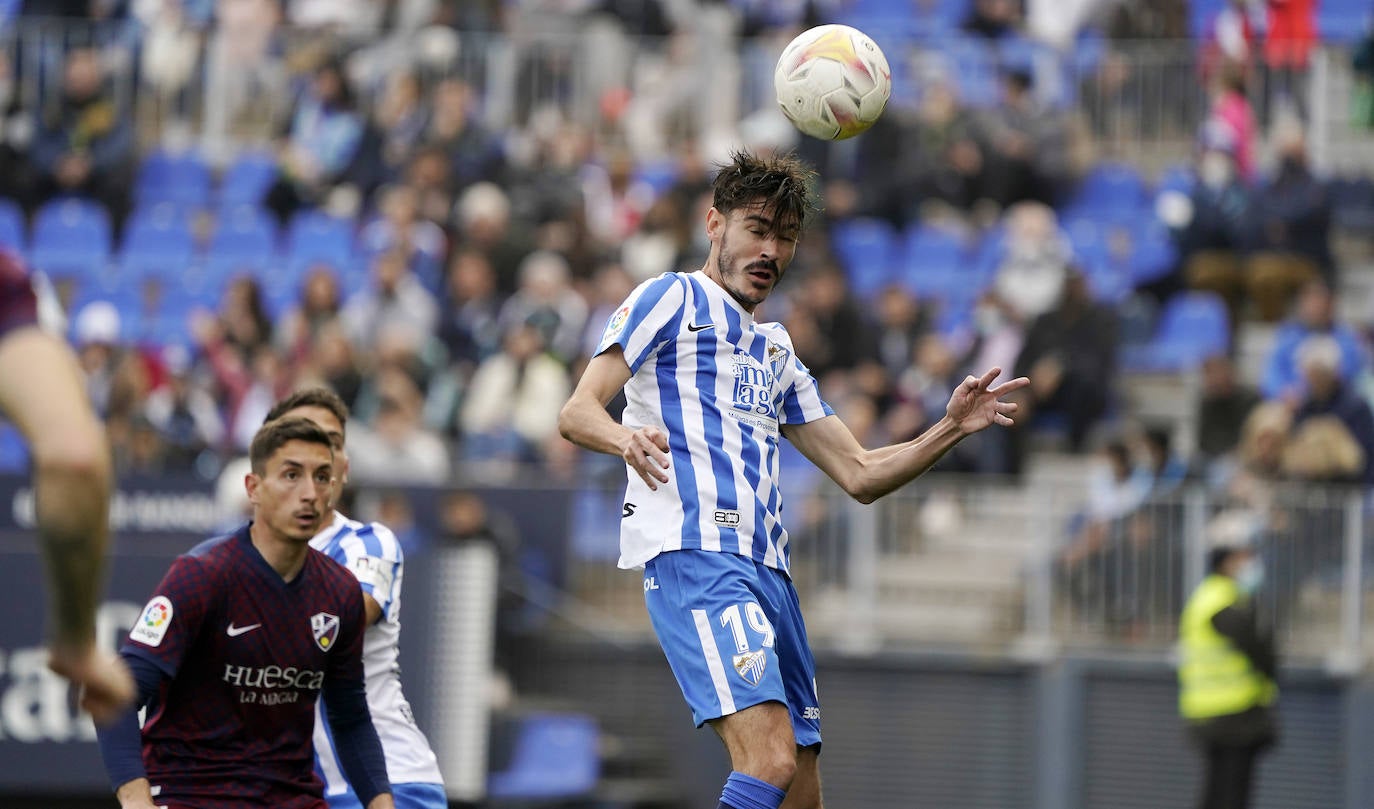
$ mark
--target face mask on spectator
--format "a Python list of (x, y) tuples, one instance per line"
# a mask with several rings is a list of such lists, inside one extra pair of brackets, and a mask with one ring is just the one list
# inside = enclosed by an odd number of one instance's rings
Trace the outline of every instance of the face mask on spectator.
[(1224, 187), (1231, 181), (1233, 174), (1232, 160), (1221, 152), (1208, 152), (1202, 159), (1200, 167), (1200, 177), (1205, 186), (1213, 190), (1218, 190)]
[(1242, 565), (1235, 575), (1236, 582), (1240, 589), (1247, 594), (1254, 594), (1263, 583), (1264, 571), (1260, 561), (1256, 558), (1251, 558)]

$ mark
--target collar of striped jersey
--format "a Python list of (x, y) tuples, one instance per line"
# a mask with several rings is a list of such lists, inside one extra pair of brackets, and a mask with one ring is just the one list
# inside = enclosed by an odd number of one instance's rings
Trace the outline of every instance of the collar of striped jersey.
[(695, 270), (691, 275), (698, 280), (709, 295), (723, 300), (725, 304), (737, 312), (744, 324), (748, 324), (754, 320), (754, 314), (746, 310), (717, 282), (702, 270)]

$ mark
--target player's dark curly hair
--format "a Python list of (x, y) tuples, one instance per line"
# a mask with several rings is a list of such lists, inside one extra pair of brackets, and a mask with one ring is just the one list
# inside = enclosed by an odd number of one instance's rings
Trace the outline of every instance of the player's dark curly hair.
[(251, 443), (249, 453), (251, 468), (254, 474), (261, 475), (265, 474), (267, 461), (282, 447), (292, 441), (302, 441), (319, 444), (333, 451), (328, 434), (314, 422), (302, 417), (290, 417), (269, 421), (259, 428)]
[(811, 189), (816, 174), (792, 152), (763, 157), (741, 150), (732, 153), (730, 162), (720, 166), (713, 184), (713, 206), (724, 215), (762, 201), (776, 228), (794, 225), (800, 229), (806, 226), (809, 217), (818, 207)]
[(349, 410), (346, 404), (334, 391), (324, 387), (312, 387), (296, 391), (276, 403), (264, 418), (264, 423), (278, 419), (294, 409), (302, 407), (318, 407), (326, 410), (336, 417), (341, 426), (346, 426)]

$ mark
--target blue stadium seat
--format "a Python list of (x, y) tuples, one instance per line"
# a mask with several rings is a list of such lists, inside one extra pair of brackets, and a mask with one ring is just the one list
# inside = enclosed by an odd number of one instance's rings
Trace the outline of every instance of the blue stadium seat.
[(1324, 43), (1350, 43), (1359, 40), (1369, 28), (1372, 9), (1369, 0), (1322, 0), (1317, 6), (1317, 27), (1320, 40)]
[(852, 291), (860, 298), (869, 298), (895, 279), (898, 258), (896, 245), (897, 237), (894, 228), (884, 220), (863, 218), (835, 222), (831, 229), (831, 240), (834, 251), (842, 263)]
[(135, 199), (141, 204), (171, 203), (190, 207), (204, 207), (209, 203), (211, 180), (209, 168), (200, 156), (190, 151), (174, 153), (162, 150), (157, 150), (148, 155), (141, 165), (135, 187)]
[(1123, 364), (1129, 369), (1176, 372), (1193, 368), (1209, 357), (1226, 353), (1230, 344), (1229, 315), (1224, 301), (1214, 293), (1194, 291), (1177, 295), (1166, 303), (1160, 316), (1153, 339), (1147, 345), (1135, 347), (1125, 353)]
[(31, 265), (55, 278), (94, 278), (104, 275), (109, 260), (111, 240), (111, 228), (108, 213), (96, 202), (75, 198), (65, 198), (47, 203), (36, 213), (29, 256)]
[(656, 195), (660, 195), (668, 191), (677, 180), (679, 172), (676, 162), (670, 159), (647, 161), (636, 166), (634, 173), (634, 180), (648, 184), (653, 189)]
[(27, 473), (29, 469), (29, 454), (27, 445), (18, 429), (8, 422), (0, 422), (0, 473), (9, 473), (14, 474)]
[(334, 217), (320, 211), (303, 211), (295, 216), (289, 225), (286, 240), (286, 255), (289, 263), (296, 264), (307, 261), (322, 260), (341, 265), (350, 262), (355, 254), (355, 224), (353, 220)]
[(27, 250), (26, 226), (23, 211), (15, 201), (5, 198), (0, 198), (0, 247), (4, 247), (21, 254)]
[(600, 774), (599, 729), (594, 718), (586, 714), (538, 712), (522, 717), (509, 766), (502, 771), (489, 774), (487, 786), (488, 797), (494, 800), (547, 800), (576, 798), (588, 794), (596, 787)]
[(262, 203), (268, 190), (276, 179), (278, 171), (275, 155), (266, 151), (247, 151), (239, 154), (226, 169), (221, 179), (218, 195), (220, 207), (230, 207), (242, 205), (258, 205)]
[(162, 203), (140, 208), (129, 217), (120, 253), (121, 276), (126, 279), (155, 277), (160, 278), (175, 277), (188, 269), (192, 262), (195, 248), (191, 223), (184, 211), (172, 203)]
[(957, 89), (959, 100), (966, 106), (978, 108), (995, 106), (1001, 99), (997, 54), (987, 43), (978, 38), (956, 35), (944, 39), (938, 44), (948, 63), (949, 75)]
[(947, 302), (962, 304), (973, 300), (981, 290), (985, 279), (971, 261), (966, 241), (961, 234), (944, 228), (922, 225), (917, 225), (908, 230), (905, 240), (900, 282), (919, 296), (934, 297)]
[(216, 229), (207, 248), (207, 259), (238, 260), (256, 263), (267, 263), (276, 251), (278, 233), (275, 219), (267, 212), (255, 205), (241, 205), (221, 210)]
[(1080, 184), (1069, 207), (1076, 211), (1089, 212), (1104, 217), (1132, 217), (1149, 205), (1150, 200), (1144, 180), (1134, 167), (1120, 163), (1103, 163), (1093, 168)]
[(1190, 17), (1190, 32), (1193, 38), (1202, 38), (1206, 37), (1212, 26), (1213, 21), (1217, 15), (1225, 6), (1228, 0), (1193, 0), (1189, 5)]
[(1133, 284), (1139, 285), (1158, 280), (1168, 274), (1174, 269), (1178, 259), (1177, 248), (1166, 227), (1156, 219), (1148, 218), (1138, 222), (1132, 230), (1131, 236), (1134, 248), (1130, 266), (1130, 277)]

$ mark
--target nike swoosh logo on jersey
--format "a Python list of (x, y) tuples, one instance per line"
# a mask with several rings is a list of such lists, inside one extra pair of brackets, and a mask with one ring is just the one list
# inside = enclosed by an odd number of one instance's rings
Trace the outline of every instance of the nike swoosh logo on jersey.
[(702, 325), (688, 324), (687, 329), (691, 332), (696, 332), (715, 327), (713, 323), (707, 323)]
[(226, 629), (226, 634), (230, 637), (236, 637), (261, 627), (261, 623), (239, 627), (235, 627), (232, 622)]

